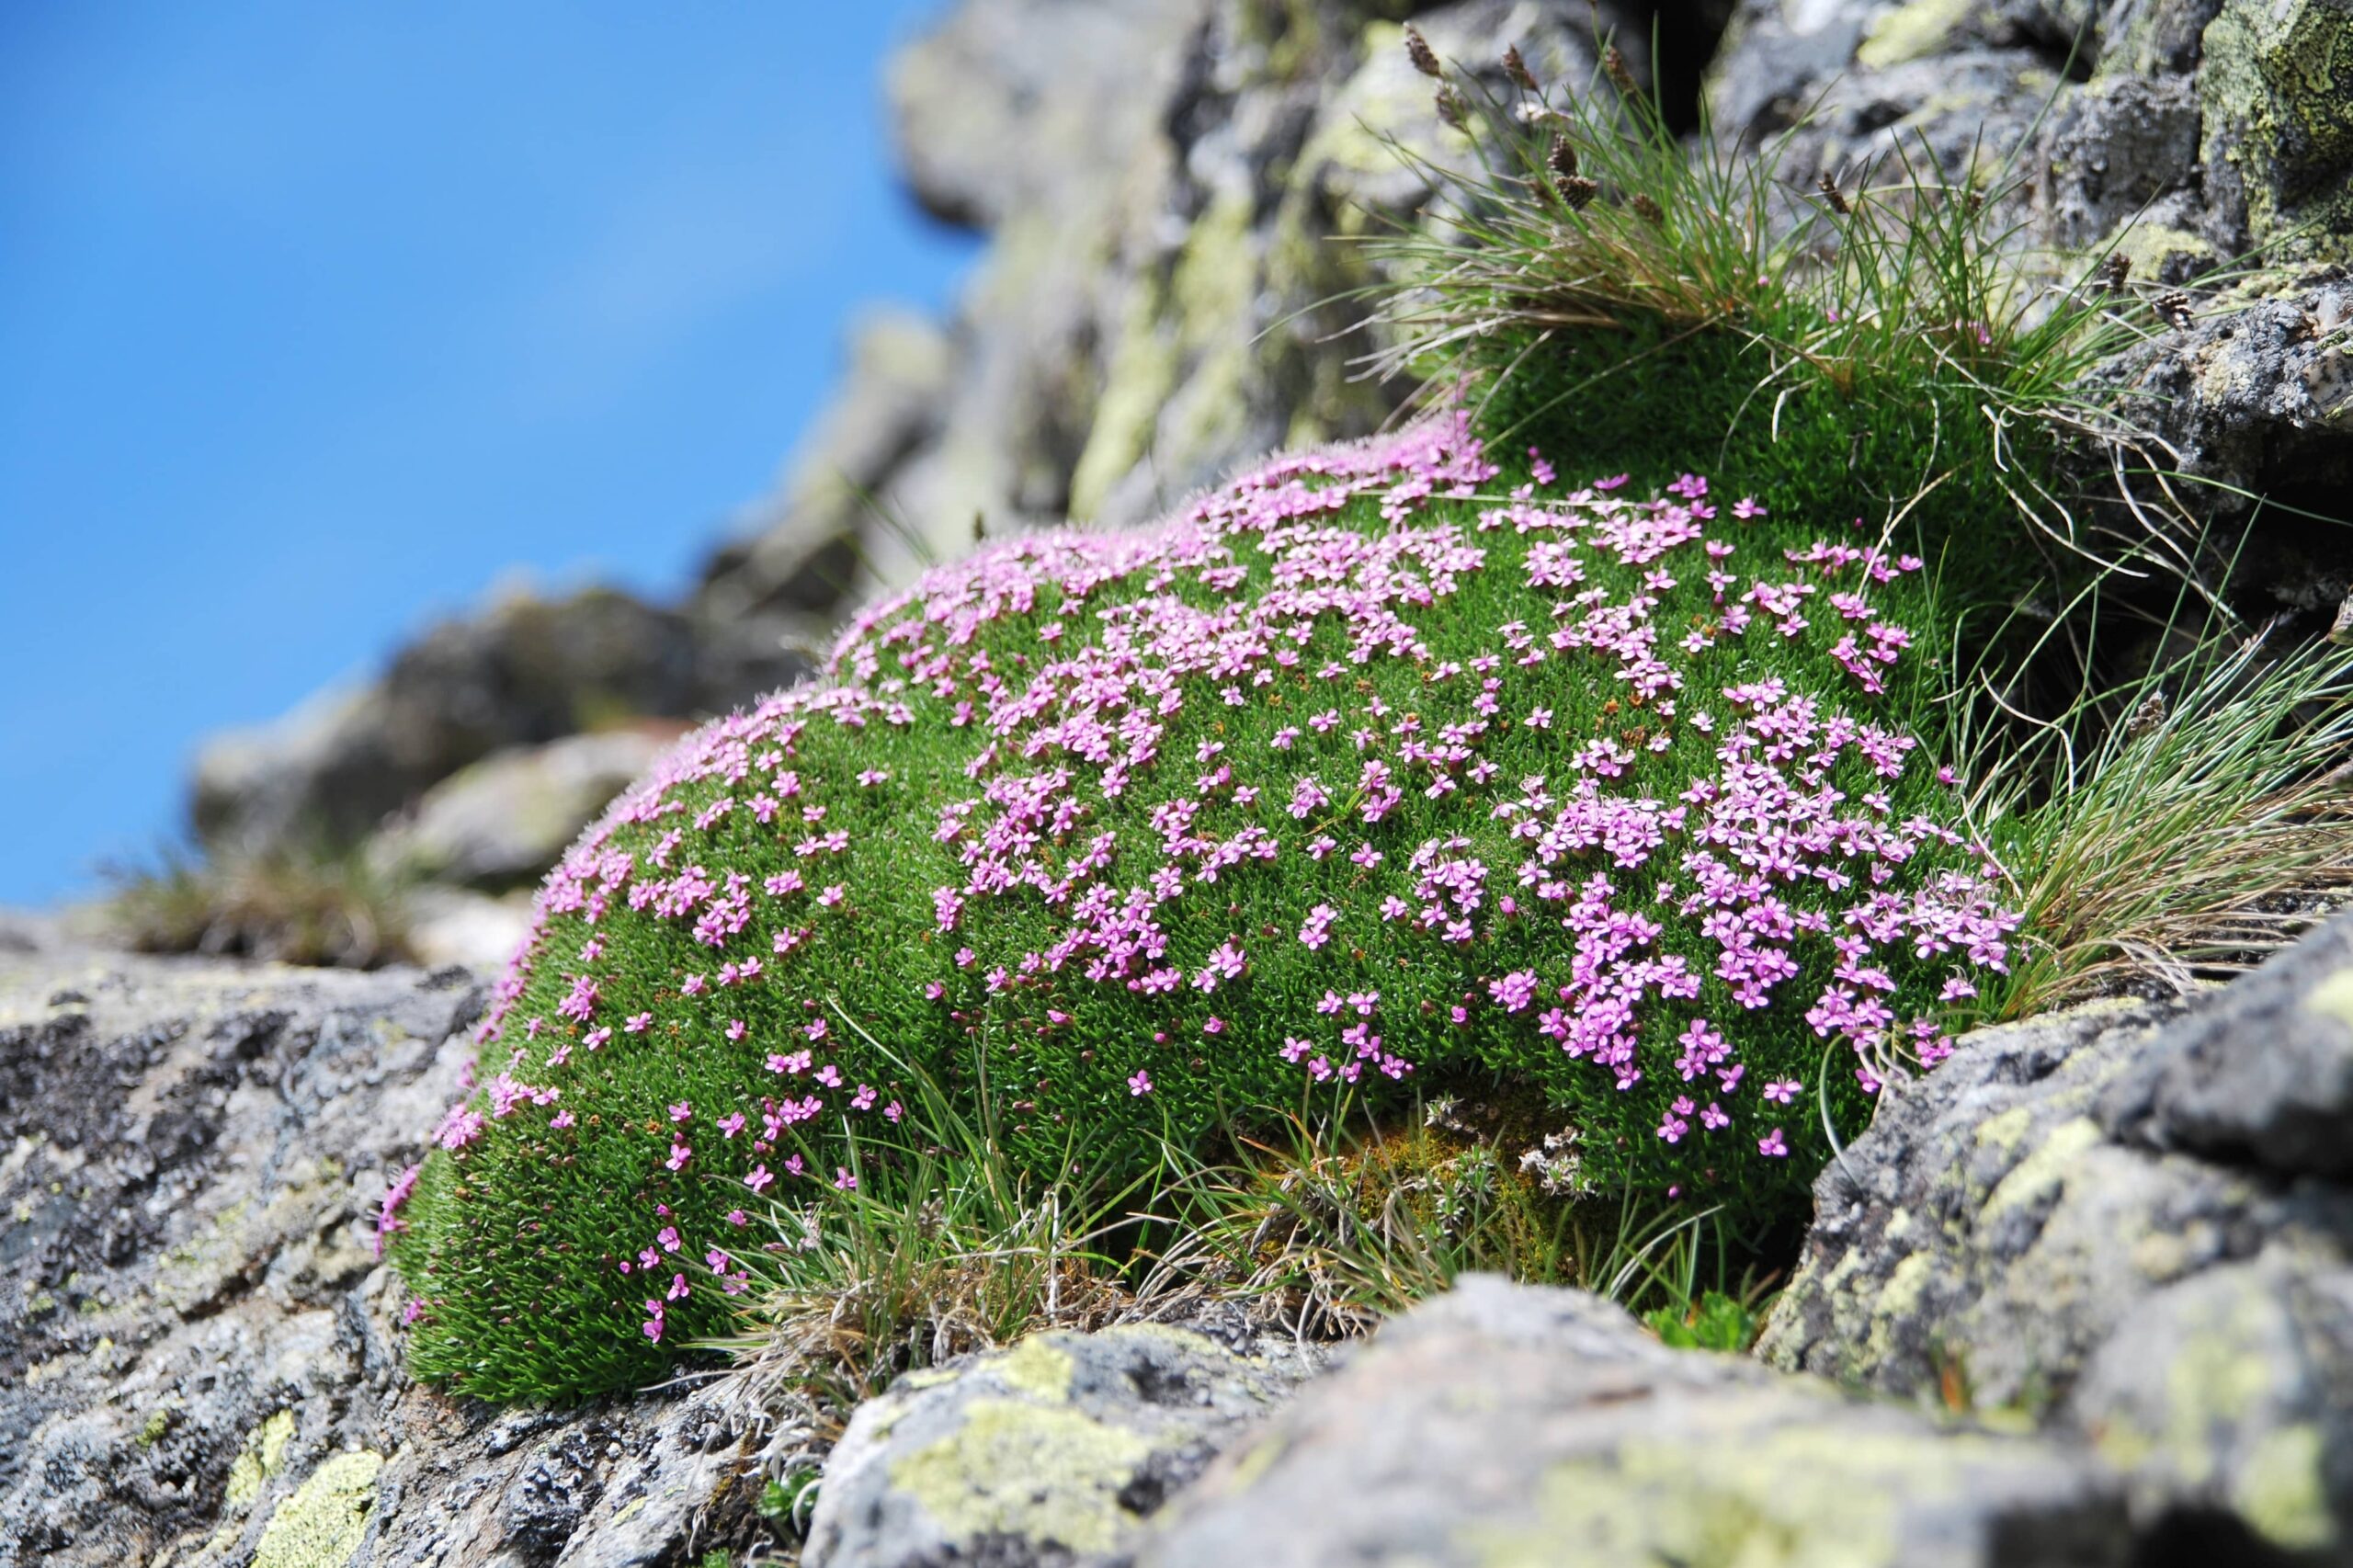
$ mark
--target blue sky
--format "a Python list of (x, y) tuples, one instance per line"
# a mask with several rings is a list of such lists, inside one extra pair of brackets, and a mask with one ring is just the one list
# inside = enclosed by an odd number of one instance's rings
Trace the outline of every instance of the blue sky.
[(892, 180), (878, 84), (882, 55), (941, 8), (934, 0), (664, 6), (502, 0), (496, 5), (17, 3), (0, 6), (0, 903), (40, 903), (89, 890), (99, 860), (148, 850), (178, 830), (187, 759), (207, 731), (274, 716), (331, 680), (365, 677), (414, 630), (475, 603), (517, 568), (553, 586), (597, 576), (661, 597), (683, 590), (701, 552), (766, 486), (832, 381), (847, 321), (876, 298), (944, 308), (975, 245), (925, 221)]

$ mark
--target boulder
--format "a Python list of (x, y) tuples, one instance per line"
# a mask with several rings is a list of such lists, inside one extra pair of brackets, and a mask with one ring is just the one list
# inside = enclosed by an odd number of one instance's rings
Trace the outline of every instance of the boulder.
[(503, 1410), (449, 1401), (409, 1383), (399, 1366), (400, 1290), (373, 1255), (373, 1218), (381, 1195), (459, 1086), (483, 989), (463, 971), (310, 971), (221, 960), (142, 959), (80, 947), (50, 921), (0, 920), (0, 1256), (9, 1267), (0, 1299), (0, 1568), (158, 1562), (303, 1568), (428, 1563), (459, 1568), (564, 1562), (629, 1568), (685, 1560), (712, 1540), (759, 1535), (739, 1417), (724, 1389), (607, 1402), (577, 1411)]
[(2086, 1567), (2132, 1561), (2120, 1489), (2097, 1460), (2053, 1444), (1843, 1394), (1819, 1381), (1782, 1376), (1740, 1358), (1665, 1348), (1621, 1310), (1588, 1294), (1475, 1276), (1389, 1324), (1341, 1369), (1308, 1388), (1245, 1445), (1222, 1457), (1179, 1501), (1137, 1558), (1142, 1568), (1289, 1568), (1336, 1563), (1444, 1565), (1570, 1562), (1603, 1568), (1695, 1563)]
[(309, 702), (271, 726), (223, 735), (206, 744), (196, 764), (192, 818), (206, 845), (253, 852), (342, 848), (353, 846), (437, 782), (502, 748), (533, 744), (644, 718), (686, 719), (721, 711), (797, 678), (808, 665), (769, 634), (765, 653), (756, 656), (735, 637), (705, 636), (687, 612), (654, 607), (612, 588), (591, 588), (557, 600), (513, 594), (473, 619), (446, 620), (396, 653), (383, 677), (362, 688)]
[(644, 774), (682, 732), (683, 725), (646, 722), (625, 728), (571, 735), (533, 747), (508, 748), (472, 764), (429, 789), (410, 812), (374, 835), (366, 851), (372, 869), (395, 881), (426, 880), (494, 892), (536, 882), (616, 796)]
[(1759, 1352), (1768, 1361), (1924, 1403), (1999, 1410), (2088, 1443), (2129, 1478), (2136, 1518), (2152, 1529), (2169, 1520), (2336, 1562), (2353, 1561), (2353, 1199), (2342, 1154), (2353, 1024), (2336, 1010), (2353, 963), (2353, 923), (2338, 922), (2237, 983), (2180, 1005), (2109, 1004), (1970, 1036), (1934, 1074), (1892, 1087), (1874, 1126), (1822, 1176), (1803, 1262), (1769, 1321)]
[(1316, 1365), (1315, 1357), (1272, 1339), (1233, 1346), (1191, 1329), (1138, 1322), (1091, 1333), (1049, 1332), (931, 1370), (903, 1375), (883, 1395), (860, 1406), (826, 1464), (803, 1562), (811, 1568), (917, 1568), (942, 1562), (986, 1562), (995, 1568), (1082, 1568), (1127, 1562), (1164, 1503), (1225, 1448), (1273, 1410)]

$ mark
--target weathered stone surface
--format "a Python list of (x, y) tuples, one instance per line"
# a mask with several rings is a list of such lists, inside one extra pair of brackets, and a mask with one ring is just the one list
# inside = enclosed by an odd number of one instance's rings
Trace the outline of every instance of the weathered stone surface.
[[(2326, 517), (2353, 488), (2353, 279), (2341, 268), (2309, 269), (2263, 278), (2206, 308), (2185, 326), (2122, 353), (2093, 373), (2092, 388), (2118, 392), (2126, 415), (2157, 437), (2157, 453), (2185, 472), (2214, 483), (2197, 491), (2201, 506), (2222, 514), (2248, 512), (2257, 495)], [(2259, 517), (2243, 546), (2228, 533), (2213, 542), (2216, 551), (2238, 548), (2236, 581), (2254, 589), (2256, 613), (2297, 612), (2313, 631), (2325, 631), (2353, 574), (2335, 529), (2309, 516), (2276, 510)]]
[(499, 891), (536, 881), (619, 793), (644, 773), (681, 733), (678, 724), (649, 723), (574, 735), (532, 747), (508, 748), (471, 765), (432, 787), (408, 813), (371, 839), (367, 852), (371, 864), (386, 875)]
[(807, 665), (768, 635), (765, 648), (746, 648), (739, 635), (705, 636), (689, 615), (648, 605), (613, 589), (589, 589), (563, 599), (509, 597), (475, 619), (446, 620), (398, 653), (381, 680), (356, 692), (314, 700), (270, 727), (218, 736), (197, 759), (193, 810), (194, 824), (208, 844), (259, 849), (349, 846), (437, 781), (503, 747), (536, 744), (637, 717), (688, 718), (731, 707), (794, 679)]
[(2353, 1270), (2270, 1250), (2249, 1262), (2221, 1265), (2154, 1294), (2127, 1314), (2087, 1362), (2061, 1410), (2063, 1426), (2086, 1437), (2099, 1455), (2130, 1477), (2133, 1513), (2145, 1530), (2159, 1537), (2187, 1518), (2232, 1519), (2271, 1548), (2347, 1562), (2353, 1472)]
[[(917, 193), (938, 211), (987, 227), (991, 242), (947, 337), (954, 361), (913, 443), (878, 442), (861, 454), (893, 457), (858, 472), (863, 488), (888, 500), (889, 525), (863, 517), (852, 600), (968, 543), (976, 515), (993, 533), (1066, 517), (1123, 525), (1158, 514), (1239, 463), (1286, 443), (1367, 433), (1393, 410), (1404, 389), (1353, 380), (1349, 362), (1371, 345), (1345, 332), (1363, 312), (1333, 299), (1372, 277), (1357, 240), (1415, 214), (1432, 191), (1380, 138), (1444, 162), (1465, 161), (1468, 146), (1437, 119), (1430, 84), (1407, 63), (1397, 18), (1410, 10), (1435, 48), (1492, 79), (1504, 45), (1514, 42), (1546, 80), (1584, 82), (1592, 69), (1595, 13), (1586, 0), (1463, 0), (1434, 7), (1313, 0), (1213, 0), (1085, 6), (1071, 0), (970, 0), (893, 66), (892, 97), (903, 156)], [(714, 561), (700, 592), (704, 604), (753, 603), (835, 551), (836, 506), (797, 469), (767, 510), (772, 527)], [(1598, 15), (1641, 66), (1651, 28), (1631, 7), (1605, 5)], [(876, 381), (855, 363), (844, 393), (856, 406)]]
[(1759, 1353), (1773, 1363), (1927, 1402), (2006, 1408), (2087, 1438), (2131, 1479), (2136, 1514), (2145, 1524), (2175, 1512), (2336, 1562), (2353, 1560), (2353, 1422), (2344, 1420), (2353, 1333), (2345, 1304), (2353, 1283), (2353, 1189), (2315, 1176), (2347, 1170), (2326, 1131), (2348, 1127), (2344, 1062), (2349, 1034), (2329, 1007), (2353, 949), (2353, 932), (2340, 923), (2236, 983), (2180, 1008), (2110, 1005), (1972, 1035), (1935, 1074), (1896, 1086), (1871, 1130), (1822, 1176), (1804, 1262), (1769, 1322)]
[(0, 921), (0, 1566), (153, 1563), (327, 1568), (341, 1564), (651, 1564), (685, 1558), (696, 1515), (735, 1541), (757, 1531), (739, 1444), (708, 1396), (617, 1401), (571, 1413), (507, 1412), (451, 1402), (409, 1384), (397, 1365), (398, 1290), (369, 1245), (376, 1199), (458, 1087), (482, 988), (464, 971), (350, 973), (221, 961), (140, 959), (76, 947), (45, 921)]
[(1619, 1309), (1582, 1292), (1518, 1286), (1475, 1275), (1388, 1325), (1341, 1369), (1309, 1388), (1248, 1443), (1223, 1457), (1171, 1508), (1167, 1524), (1138, 1556), (1144, 1568), (1224, 1568), (1228, 1565), (1578, 1563), (1598, 1568), (1668, 1563), (1960, 1565), (2122, 1564), (2131, 1559), (2120, 1489), (2097, 1461), (2057, 1447), (1846, 1396), (1815, 1381), (1780, 1376), (1745, 1359), (1665, 1348)]
[(1272, 1411), (1315, 1363), (1300, 1350), (1269, 1341), (1240, 1351), (1188, 1329), (1138, 1323), (1086, 1334), (1050, 1332), (934, 1371), (910, 1374), (858, 1411), (827, 1463), (803, 1561), (812, 1568), (914, 1568), (946, 1562), (986, 1562), (994, 1568), (1064, 1568), (1127, 1562), (1155, 1513), (1223, 1448)]
[(745, 537), (721, 549), (706, 562), (695, 606), (704, 621), (722, 622), (764, 614), (819, 616), (835, 611), (870, 582), (863, 537), (901, 508), (892, 481), (916, 452), (936, 436), (956, 362), (956, 347), (941, 325), (905, 311), (889, 311), (865, 318), (851, 333), (847, 369), (831, 403), (800, 442), (779, 491), (762, 506)]
[(499, 973), (529, 932), (531, 894), (520, 889), (496, 896), (448, 886), (428, 884), (408, 889), (400, 895), (406, 947), (416, 961), (428, 969), (458, 965), (485, 975)]
[(2164, 1031), (2102, 1095), (2099, 1119), (2112, 1135), (2155, 1149), (2184, 1151), (2221, 1164), (2258, 1166), (2288, 1176), (2353, 1176), (2353, 920), (2328, 924)]
[(2204, 64), (2199, 82), (2203, 119), (2202, 150), (2214, 222), (2233, 242), (2268, 245), (2275, 254), (2353, 261), (2353, 5), (2347, 0), (2225, 0), (2204, 36)]

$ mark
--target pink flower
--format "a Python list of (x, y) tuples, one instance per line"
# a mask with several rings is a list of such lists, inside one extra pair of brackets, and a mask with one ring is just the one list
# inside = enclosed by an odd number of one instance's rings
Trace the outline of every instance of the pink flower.
[(1785, 1157), (1789, 1151), (1782, 1135), (1782, 1129), (1777, 1126), (1765, 1137), (1759, 1140), (1757, 1146), (1760, 1153), (1769, 1157)]
[(764, 1164), (757, 1166), (745, 1178), (743, 1184), (756, 1194), (764, 1193), (767, 1187), (773, 1184), (776, 1178)]
[(1147, 1070), (1140, 1069), (1127, 1080), (1131, 1096), (1140, 1096), (1153, 1092), (1154, 1085)]

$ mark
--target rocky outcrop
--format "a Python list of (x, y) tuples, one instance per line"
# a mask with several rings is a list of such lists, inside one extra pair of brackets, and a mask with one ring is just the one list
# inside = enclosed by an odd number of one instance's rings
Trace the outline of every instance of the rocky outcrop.
[(679, 1560), (691, 1543), (757, 1531), (736, 1425), (712, 1400), (654, 1397), (556, 1413), (459, 1404), (411, 1385), (398, 1366), (399, 1294), (370, 1244), (377, 1200), (459, 1085), (483, 992), (465, 971), (350, 973), (210, 960), (137, 959), (75, 947), (41, 923), (0, 926), (0, 1568), (125, 1562), (336, 1568), (341, 1564), (648, 1564)]
[(398, 653), (381, 680), (357, 691), (321, 697), (267, 729), (224, 735), (209, 744), (198, 759), (192, 810), (195, 828), (208, 846), (253, 851), (355, 846), (394, 812), (450, 774), (503, 748), (532, 745), (647, 717), (676, 718), (722, 710), (798, 677), (807, 662), (782, 650), (774, 624), (705, 625), (688, 613), (654, 607), (611, 589), (590, 589), (556, 601), (524, 596), (506, 598), (475, 619), (446, 621)]
[(649, 722), (564, 737), (539, 746), (500, 751), (455, 773), (426, 792), (413, 810), (380, 831), (368, 845), (370, 863), (381, 874), (396, 881), (422, 880), (496, 892), (533, 883), (612, 799), (646, 772), (684, 730), (677, 723)]
[(1193, 1330), (1139, 1322), (1090, 1333), (1036, 1334), (1015, 1347), (904, 1377), (885, 1393), (859, 1408), (828, 1461), (803, 1560), (808, 1568), (915, 1568), (951, 1561), (1085, 1566), (1128, 1562), (1165, 1501), (1191, 1482), (1217, 1453), (1267, 1415), (1321, 1363), (1318, 1354), (1270, 1337), (1229, 1345)]
[(2274, 1550), (2353, 1562), (2353, 1191), (2344, 1134), (2353, 1119), (2353, 922), (2339, 921), (2248, 977), (2183, 1009), (2114, 1005), (1974, 1035), (1935, 1074), (1899, 1087), (1872, 1127), (1823, 1176), (1803, 1264), (1770, 1320), (1760, 1353), (1772, 1363), (1926, 1403), (2006, 1411), (2088, 1445), (2129, 1478), (2136, 1517), (2151, 1529), (2169, 1518), (2240, 1530)]
[[(938, 215), (986, 231), (990, 244), (949, 322), (880, 313), (852, 332), (842, 384), (744, 534), (710, 555), (685, 606), (658, 609), (607, 593), (450, 623), (404, 653), (377, 684), (210, 748), (199, 767), (195, 817), (210, 842), (352, 844), (450, 772), (504, 747), (536, 744), (620, 713), (692, 718), (785, 682), (802, 666), (780, 647), (986, 532), (1063, 520), (1132, 523), (1267, 449), (1372, 428), (1405, 390), (1357, 378), (1372, 342), (1348, 293), (1376, 279), (1363, 240), (1421, 214), (1434, 193), (1383, 140), (1445, 165), (1467, 153), (1402, 51), (1400, 21), (1409, 14), (1440, 54), (1483, 72), (1513, 42), (1549, 83), (1589, 81), (1597, 30), (1610, 30), (1642, 71), (1655, 31), (1670, 92), (1695, 72), (1724, 8), (1731, 25), (1707, 69), (1706, 98), (1717, 132), (1753, 148), (1794, 129), (1778, 172), (1792, 193), (1902, 153), (2010, 191), (2021, 244), (2072, 277), (2112, 245), (2152, 298), (2251, 253), (2265, 264), (2229, 290), (2200, 290), (2163, 331), (2097, 371), (2145, 438), (2146, 457), (2191, 476), (2199, 508), (2244, 519), (2255, 495), (2327, 514), (2353, 483), (2353, 282), (2333, 266), (2353, 261), (2353, 14), (2341, 0), (1863, 0), (1851, 4), (1516, 0), (963, 0), (892, 64), (888, 88), (899, 158), (914, 195)], [(2302, 542), (2310, 523), (2275, 507), (2240, 559), (2249, 611), (2304, 610), (2344, 574)], [(537, 656), (555, 620), (583, 623), (556, 675)], [(2105, 447), (2083, 454), (2088, 488), (2109, 484)]]
[(2097, 1461), (2051, 1444), (1848, 1397), (1816, 1381), (1779, 1375), (1745, 1359), (1664, 1347), (1620, 1310), (1584, 1292), (1518, 1286), (1473, 1276), (1386, 1326), (1340, 1371), (1311, 1387), (1248, 1444), (1226, 1455), (1169, 1510), (1169, 1522), (1138, 1556), (1146, 1568), (1219, 1568), (1239, 1562), (1280, 1568), (1346, 1562), (1441, 1565), (1570, 1562), (1607, 1568), (1675, 1562), (2086, 1568), (2131, 1561), (2121, 1493)]
[[(2160, 466), (2184, 475), (2194, 512), (2256, 525), (2244, 545), (2235, 529), (2211, 540), (2214, 574), (2234, 562), (2244, 609), (2256, 617), (2290, 610), (2324, 631), (2347, 588), (2343, 554), (2313, 541), (2314, 517), (2340, 516), (2353, 475), (2353, 10), (2338, 0), (2126, 0), (2103, 7), (2035, 0), (1883, 0), (1806, 6), (1743, 0), (1709, 79), (1715, 127), (1754, 147), (1793, 130), (1779, 171), (1789, 190), (1805, 191), (1824, 174), (1851, 185), (1900, 159), (2003, 192), (2029, 266), (2072, 282), (2110, 252), (2131, 262), (2132, 281), (2173, 324), (2093, 370), (2086, 391), (2111, 398), (2139, 438), (2126, 470)], [(2113, 491), (2109, 448), (2094, 443), (2079, 455), (2087, 494)], [(2163, 494), (2144, 473), (2132, 482), (2143, 506)], [(2165, 302), (2170, 292), (2227, 270), (2226, 278)], [(2130, 532), (2141, 518), (2118, 513), (2116, 526)]]

